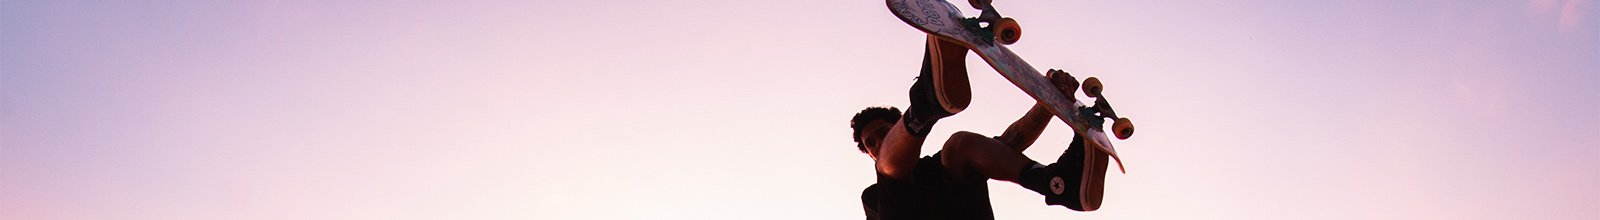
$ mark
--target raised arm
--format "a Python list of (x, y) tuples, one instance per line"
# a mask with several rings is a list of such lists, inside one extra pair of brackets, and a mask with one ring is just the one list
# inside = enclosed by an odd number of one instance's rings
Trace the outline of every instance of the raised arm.
[[(1035, 142), (1054, 115), (1041, 102), (1032, 106), (1029, 111), (1019, 119), (1010, 125), (997, 139), (1019, 152), (1025, 150)], [(1071, 95), (1071, 92), (1077, 89), (1078, 84), (1076, 80), (1064, 71), (1056, 70), (1049, 70), (1046, 75), (1064, 94)]]
[(1006, 145), (1020, 152), (1026, 149), (1037, 140), (1039, 136), (1048, 124), (1049, 121), (1054, 115), (1041, 103), (1035, 105), (1019, 119), (1010, 125), (997, 139)]

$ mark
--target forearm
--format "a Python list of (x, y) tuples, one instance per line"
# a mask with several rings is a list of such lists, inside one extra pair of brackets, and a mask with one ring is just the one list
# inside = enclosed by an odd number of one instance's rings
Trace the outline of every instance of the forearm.
[(1026, 114), (1008, 127), (997, 139), (1019, 152), (1024, 150), (1037, 140), (1039, 136), (1048, 124), (1053, 115), (1043, 104), (1035, 104)]

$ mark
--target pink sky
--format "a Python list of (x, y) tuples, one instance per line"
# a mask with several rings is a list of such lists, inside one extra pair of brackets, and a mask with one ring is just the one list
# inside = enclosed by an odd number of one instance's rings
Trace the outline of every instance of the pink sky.
[[(318, 1), (191, 1), (125, 2), (5, 1), (0, 10), (0, 219), (861, 219), (860, 191), (874, 181), (869, 158), (854, 149), (846, 119), (865, 105), (905, 106), (905, 90), (918, 67), (922, 35), (891, 16), (880, 1), (586, 1), (520, 2), (464, 1), (357, 3)], [(1000, 1), (995, 6), (1020, 21), (1027, 34), (1011, 48), (1041, 69), (1054, 68), (1103, 79), (1118, 111), (1136, 120), (1140, 133), (1117, 144), (1129, 173), (1108, 175), (1105, 207), (1085, 214), (1043, 204), (1041, 197), (1007, 182), (990, 182), (997, 219), (1600, 219), (1600, 73), (1600, 4), (1591, 0), (1537, 0), (1524, 2), (1251, 1), (1133, 2), (1107, 1)], [(969, 110), (940, 123), (932, 135), (940, 138), (961, 130), (996, 135), (1034, 102), (973, 57), (969, 59), (976, 99)], [(1027, 155), (1048, 162), (1063, 150), (1071, 132), (1056, 121)]]

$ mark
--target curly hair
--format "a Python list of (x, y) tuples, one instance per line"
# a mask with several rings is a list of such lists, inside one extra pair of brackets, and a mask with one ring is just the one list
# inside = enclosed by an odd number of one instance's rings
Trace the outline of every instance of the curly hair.
[(901, 116), (901, 112), (897, 108), (891, 107), (867, 107), (854, 115), (850, 121), (850, 125), (853, 130), (852, 139), (857, 143), (856, 146), (861, 152), (867, 152), (860, 138), (861, 133), (865, 126), (874, 120), (881, 120), (891, 124), (896, 123)]

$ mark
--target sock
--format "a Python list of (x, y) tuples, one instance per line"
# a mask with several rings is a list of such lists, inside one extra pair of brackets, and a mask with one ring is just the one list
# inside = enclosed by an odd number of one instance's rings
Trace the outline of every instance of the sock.
[(1036, 162), (1030, 162), (1029, 164), (1023, 167), (1019, 174), (1017, 183), (1025, 188), (1047, 196), (1054, 194), (1050, 187), (1051, 177), (1046, 167)]

